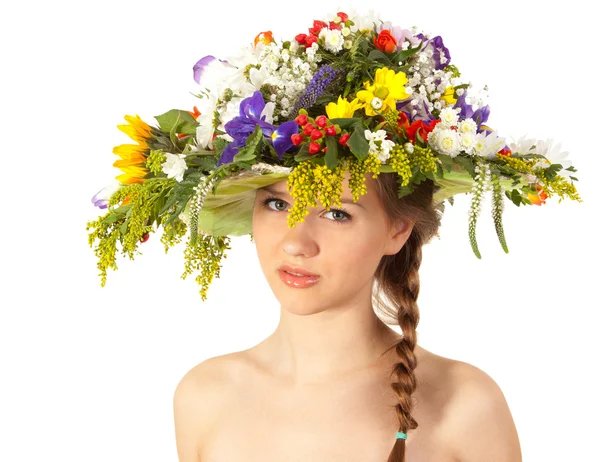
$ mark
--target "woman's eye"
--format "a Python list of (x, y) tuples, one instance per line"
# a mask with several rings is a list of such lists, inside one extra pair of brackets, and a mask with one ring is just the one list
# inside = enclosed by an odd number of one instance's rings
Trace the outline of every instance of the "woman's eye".
[[(276, 198), (266, 198), (263, 202), (264, 205), (268, 210), (276, 212), (285, 210), (285, 206), (288, 205), (286, 201)], [(333, 208), (328, 211), (324, 214), (333, 214), (334, 219), (329, 220), (338, 223), (343, 223), (351, 220), (351, 215), (345, 211), (341, 209), (333, 209)], [(269, 205), (273, 202), (282, 204), (283, 208), (273, 208)]]

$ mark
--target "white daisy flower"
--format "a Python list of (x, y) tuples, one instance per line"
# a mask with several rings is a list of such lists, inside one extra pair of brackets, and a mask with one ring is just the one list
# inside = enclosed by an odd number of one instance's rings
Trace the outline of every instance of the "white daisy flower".
[(439, 123), (430, 134), (427, 139), (434, 149), (436, 151), (442, 154), (448, 155), (451, 157), (456, 157), (460, 152), (461, 147), (459, 135), (456, 131), (449, 129), (440, 127)]
[(476, 123), (473, 119), (469, 118), (464, 120), (463, 120), (458, 123), (458, 129), (460, 133), (469, 133), (475, 135), (477, 131), (477, 125)]
[(439, 118), (441, 119), (441, 123), (447, 127), (456, 126), (458, 122), (458, 115), (459, 109), (455, 109), (447, 107), (441, 110)]
[(344, 45), (345, 39), (340, 30), (333, 29), (323, 28), (320, 33), (319, 37), (323, 40), (324, 45), (323, 46), (324, 49), (332, 53), (337, 53), (343, 49)]

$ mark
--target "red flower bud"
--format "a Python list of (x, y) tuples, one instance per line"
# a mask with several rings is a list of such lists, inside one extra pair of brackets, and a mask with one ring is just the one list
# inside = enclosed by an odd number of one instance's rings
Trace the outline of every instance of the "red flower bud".
[(310, 136), (315, 127), (313, 124), (309, 123), (308, 123), (304, 125), (303, 130), (303, 134), (309, 136)]
[(308, 36), (307, 36), (305, 41), (306, 43), (306, 47), (309, 48), (313, 45), (312, 44), (318, 41), (318, 37), (315, 35), (310, 35)]
[(295, 36), (295, 40), (300, 44), (305, 44), (306, 42), (307, 35), (305, 34), (299, 34)]
[(325, 128), (325, 133), (330, 136), (335, 136), (336, 134), (336, 129), (334, 125), (331, 125)]
[(291, 134), (291, 139), (292, 143), (296, 146), (300, 145), (304, 140), (304, 136), (303, 136), (300, 134), (293, 134), (292, 136)]
[(317, 140), (322, 138), (323, 136), (322, 132), (318, 129), (315, 128), (312, 132), (311, 135), (311, 139), (313, 140)]
[(323, 115), (319, 115), (315, 120), (315, 124), (320, 127), (322, 128), (326, 126), (327, 124), (327, 117)]
[(390, 31), (386, 29), (387, 30), (382, 30), (374, 40), (374, 44), (377, 49), (383, 52), (392, 53), (396, 50), (397, 46), (397, 42), (394, 36), (391, 35)]
[(344, 23), (348, 20), (348, 16), (347, 14), (342, 12), (338, 12), (337, 15), (338, 16), (340, 17), (343, 23)]
[(306, 114), (301, 114), (295, 118), (295, 122), (300, 126), (303, 126), (307, 124), (308, 120), (308, 118)]
[(145, 233), (147, 234), (144, 234), (142, 238), (140, 240), (141, 243), (145, 243), (149, 238), (149, 233)]
[(332, 30), (341, 30), (341, 28), (340, 24), (338, 24), (334, 23), (336, 22), (330, 21), (329, 25), (329, 29)]
[(310, 154), (314, 154), (320, 151), (321, 147), (318, 143), (314, 142), (311, 142), (309, 146), (309, 152)]
[[(503, 149), (498, 152), (498, 154), (500, 154), (504, 156), (510, 156), (512, 155), (512, 151), (506, 145)], [(538, 190), (539, 192), (539, 187)]]
[(342, 135), (339, 140), (339, 143), (344, 146), (347, 146), (348, 139), (350, 138), (350, 134), (346, 133), (347, 134)]
[(327, 23), (324, 22), (319, 20), (314, 20), (313, 23), (313, 27), (309, 29), (310, 34), (317, 36), (318, 36), (320, 31), (325, 27), (327, 27)]

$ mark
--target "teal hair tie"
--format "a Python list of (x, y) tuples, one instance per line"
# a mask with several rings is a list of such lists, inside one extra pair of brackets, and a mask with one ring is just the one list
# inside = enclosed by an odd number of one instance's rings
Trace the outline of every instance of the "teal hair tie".
[(407, 434), (402, 432), (397, 432), (396, 437), (396, 439), (401, 439), (399, 438), (406, 440), (407, 438)]

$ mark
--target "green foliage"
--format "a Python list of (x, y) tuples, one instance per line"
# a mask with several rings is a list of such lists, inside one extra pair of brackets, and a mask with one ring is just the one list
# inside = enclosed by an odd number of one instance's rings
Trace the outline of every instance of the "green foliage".
[(364, 160), (367, 156), (369, 152), (369, 144), (365, 136), (365, 129), (360, 122), (353, 125), (353, 132), (348, 140), (347, 145), (352, 153), (356, 158), (360, 160)]
[(183, 134), (194, 135), (199, 124), (189, 112), (182, 110), (173, 109), (165, 113), (155, 117), (161, 130), (167, 133), (171, 133), (171, 132)]

